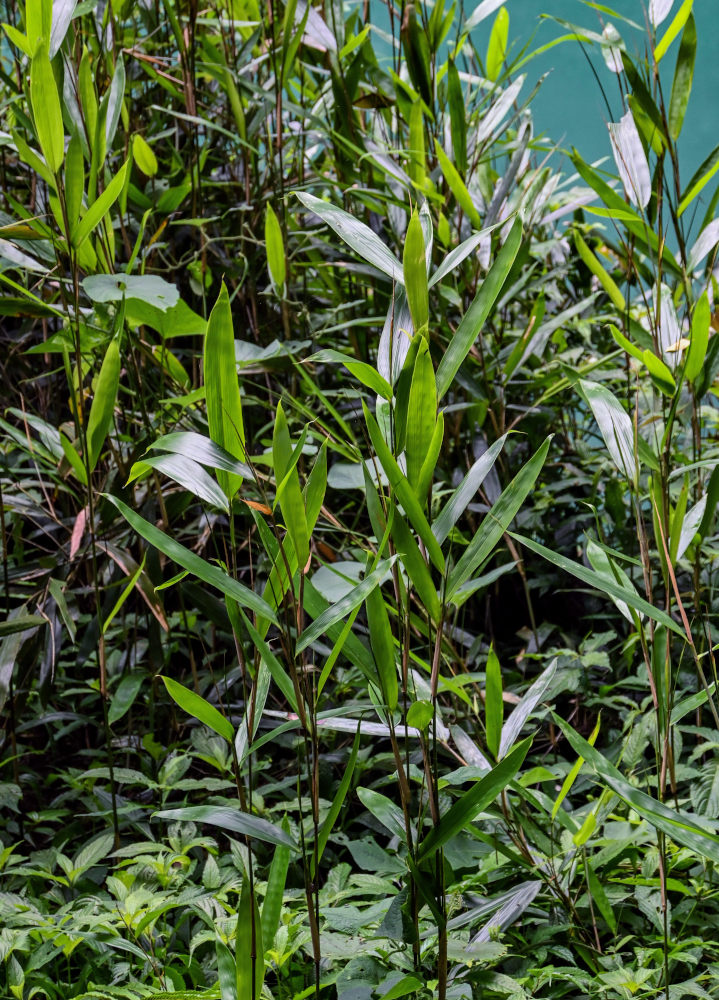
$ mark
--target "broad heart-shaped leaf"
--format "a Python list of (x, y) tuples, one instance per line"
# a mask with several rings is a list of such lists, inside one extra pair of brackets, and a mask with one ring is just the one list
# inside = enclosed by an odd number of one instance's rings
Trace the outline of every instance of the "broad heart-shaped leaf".
[(87, 444), (88, 456), (87, 460), (91, 473), (95, 468), (103, 445), (111, 426), (119, 386), (120, 368), (119, 342), (114, 338), (108, 346), (97, 381), (87, 426)]
[(591, 408), (609, 452), (617, 468), (635, 485), (637, 481), (637, 463), (634, 450), (634, 431), (631, 419), (616, 398), (607, 387), (599, 383), (582, 379), (579, 383), (581, 391)]
[(630, 591), (602, 575), (551, 550), (529, 538), (513, 532), (509, 532), (510, 536), (521, 544), (542, 556), (554, 565), (573, 575), (588, 585), (625, 604), (668, 628), (682, 638), (686, 638), (683, 629), (665, 612), (655, 607), (635, 592)]
[(419, 864), (429, 858), (449, 840), (467, 827), (481, 811), (487, 807), (514, 778), (522, 764), (533, 739), (528, 738), (517, 746), (487, 774), (476, 781), (475, 785), (461, 796), (451, 807), (419, 845), (416, 860)]
[(176, 286), (157, 276), (149, 275), (99, 274), (86, 277), (82, 282), (83, 289), (92, 301), (99, 302), (121, 301), (123, 298), (140, 300), (163, 311), (176, 305), (179, 300), (179, 293)]
[(162, 436), (149, 446), (151, 450), (165, 451), (185, 457), (199, 464), (218, 470), (223, 470), (247, 478), (254, 478), (253, 472), (250, 466), (245, 463), (239, 461), (223, 448), (210, 439), (196, 432), (190, 431), (178, 431)]
[(137, 533), (169, 558), (204, 582), (236, 601), (243, 607), (248, 608), (274, 624), (278, 624), (275, 613), (268, 603), (252, 590), (230, 576), (218, 567), (207, 562), (195, 553), (183, 546), (154, 525), (147, 521), (117, 498), (107, 494), (103, 494), (119, 511)]
[(275, 845), (287, 847), (294, 851), (299, 850), (287, 832), (264, 819), (229, 806), (207, 805), (164, 809), (153, 813), (151, 817), (174, 822), (192, 822), (213, 825), (227, 832), (237, 833)]
[(475, 298), (459, 324), (438, 367), (436, 376), (438, 398), (441, 399), (447, 391), (480, 332), (484, 323), (492, 309), (517, 256), (522, 240), (522, 220), (517, 218)]
[(177, 454), (160, 454), (147, 457), (133, 464), (128, 481), (132, 481), (151, 469), (156, 469), (169, 477), (202, 500), (226, 512), (230, 509), (225, 493), (201, 466), (192, 460)]
[(456, 565), (450, 573), (447, 583), (447, 600), (451, 601), (453, 597), (493, 553), (494, 549), (520, 509), (541, 471), (548, 451), (551, 438), (547, 438), (545, 442), (525, 465), (502, 493), (482, 522), (480, 527)]
[(190, 690), (171, 678), (160, 675), (167, 690), (172, 699), (188, 714), (202, 723), (231, 743), (234, 739), (234, 728), (231, 722), (224, 716), (211, 704), (198, 694)]
[[(210, 315), (205, 338), (203, 360), (208, 422), (211, 439), (240, 461), (245, 459), (245, 440), (240, 391), (236, 367), (233, 325), (228, 293), (224, 283)], [(217, 477), (229, 500), (233, 497), (241, 484), (241, 478), (233, 473), (220, 472)]]
[(343, 210), (332, 204), (305, 192), (296, 192), (298, 198), (307, 209), (317, 215), (326, 223), (357, 253), (365, 260), (394, 281), (403, 284), (404, 280), (402, 264), (376, 234), (366, 225)]
[(397, 557), (393, 556), (389, 559), (381, 561), (372, 573), (368, 574), (357, 586), (352, 588), (349, 593), (323, 611), (302, 633), (297, 644), (297, 653), (301, 652), (322, 635), (333, 625), (343, 619), (362, 603), (371, 592), (382, 583)]
[(483, 481), (493, 466), (506, 440), (506, 434), (500, 438), (476, 461), (460, 484), (453, 493), (432, 525), (432, 531), (440, 545), (445, 541), (454, 526), (476, 494)]
[(719, 864), (719, 837), (701, 826), (693, 816), (670, 808), (629, 783), (609, 761), (564, 720), (553, 714), (553, 718), (576, 753), (581, 757), (601, 782), (609, 788), (650, 824), (667, 835), (670, 839), (694, 852), (698, 855)]

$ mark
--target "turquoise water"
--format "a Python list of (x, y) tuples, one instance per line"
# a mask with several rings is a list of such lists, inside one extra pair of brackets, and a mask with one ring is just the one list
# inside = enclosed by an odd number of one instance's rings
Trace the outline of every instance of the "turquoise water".
[[(606, 66), (598, 46), (581, 46), (575, 42), (565, 42), (527, 64), (527, 86), (531, 85), (544, 73), (548, 74), (533, 104), (536, 130), (543, 132), (566, 148), (576, 147), (585, 159), (592, 160), (611, 154), (606, 123), (622, 116), (618, 78)], [(684, 186), (704, 159), (719, 143), (719, 0), (694, 0), (694, 10), (698, 37), (697, 56), (692, 93), (680, 141), (680, 169)], [(510, 17), (509, 41), (517, 48), (531, 39), (533, 50), (565, 33), (565, 29), (554, 21), (540, 18), (543, 12), (600, 32), (602, 28), (597, 11), (580, 0), (505, 0)], [(639, 0), (605, 0), (604, 5), (644, 26), (646, 4)], [(614, 24), (624, 39), (629, 53), (644, 48), (646, 35), (630, 29), (617, 18), (602, 12), (601, 18)], [(668, 103), (679, 41), (678, 37), (663, 60), (662, 87)], [(479, 51), (484, 53), (493, 16), (478, 27), (475, 40)], [(658, 29), (659, 38), (669, 25), (682, 0), (674, 0), (672, 11)], [(606, 92), (612, 114), (611, 119), (596, 79), (587, 60), (588, 56)], [(465, 13), (471, 14), (471, 4), (466, 4)]]

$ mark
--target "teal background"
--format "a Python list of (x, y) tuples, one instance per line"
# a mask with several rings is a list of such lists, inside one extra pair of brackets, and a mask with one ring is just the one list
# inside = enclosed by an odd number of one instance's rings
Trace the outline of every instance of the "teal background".
[[(565, 42), (529, 62), (523, 71), (527, 73), (526, 92), (544, 73), (548, 73), (533, 104), (536, 132), (543, 132), (566, 149), (576, 147), (584, 159), (591, 160), (611, 154), (606, 123), (622, 116), (618, 77), (607, 69), (598, 47)], [(694, 11), (698, 37), (696, 65), (690, 102), (679, 144), (681, 176), (684, 186), (700, 164), (719, 143), (719, 0), (694, 0)], [(629, 53), (645, 50), (646, 34), (630, 28), (616, 17), (596, 10), (580, 0), (505, 0), (510, 17), (509, 41), (515, 52), (529, 41), (533, 50), (566, 33), (566, 29), (554, 21), (540, 17), (545, 13), (599, 32), (603, 29), (599, 16), (616, 27), (624, 39)], [(606, 0), (604, 5), (644, 27), (648, 4), (638, 0)], [(668, 104), (679, 42), (677, 37), (662, 61), (662, 88)], [(484, 54), (494, 14), (476, 30), (475, 43), (480, 53)], [(681, 0), (674, 0), (672, 10), (656, 32), (660, 38), (681, 5)], [(613, 116), (612, 120), (587, 58), (591, 61), (608, 98)], [(465, 4), (465, 15), (471, 14), (472, 5)]]

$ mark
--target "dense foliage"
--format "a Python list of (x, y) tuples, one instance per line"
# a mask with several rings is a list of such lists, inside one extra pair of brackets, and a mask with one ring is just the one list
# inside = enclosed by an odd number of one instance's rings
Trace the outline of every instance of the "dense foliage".
[(716, 559), (718, 314), (715, 310), (719, 146), (690, 179), (679, 176), (679, 145), (699, 45), (690, 1), (650, 0), (643, 54), (625, 51), (620, 15), (576, 3), (582, 25), (558, 24), (555, 45), (583, 45), (608, 96), (610, 159), (595, 165), (535, 134), (531, 112), (533, 52), (513, 44), (507, 8), (484, 0), (466, 15), (447, 3), (219, 0), (215, 3), (30, 0), (4, 3), (0, 64), (0, 380), (0, 523), (4, 605), (0, 619), (0, 978), (3, 998), (202, 996), (232, 1000), (453, 998), (710, 997), (719, 994), (719, 798)]

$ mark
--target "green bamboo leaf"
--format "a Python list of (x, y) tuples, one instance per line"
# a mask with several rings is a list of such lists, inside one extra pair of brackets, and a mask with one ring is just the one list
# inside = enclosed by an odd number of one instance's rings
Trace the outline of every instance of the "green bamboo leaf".
[(265, 241), (269, 273), (274, 286), (278, 294), (282, 296), (286, 277), (286, 269), (285, 252), (281, 225), (272, 206), (269, 202), (266, 209), (265, 224)]
[(48, 45), (42, 41), (32, 59), (30, 70), (30, 98), (38, 141), (47, 165), (53, 174), (58, 174), (64, 158), (64, 133), (60, 100), (48, 52)]
[(287, 422), (282, 405), (278, 403), (273, 434), (273, 461), (277, 490), (275, 502), (280, 505), (287, 529), (295, 549), (300, 570), (304, 570), (309, 558), (309, 535), (304, 501), (296, 465), (302, 449), (293, 451)]
[(129, 161), (125, 162), (102, 192), (89, 207), (72, 234), (72, 242), (75, 248), (79, 249), (85, 240), (96, 227), (104, 218), (120, 195), (124, 187)]
[(218, 967), (218, 975), (221, 1000), (237, 1000), (237, 980), (236, 961), (229, 948), (218, 936), (215, 941), (215, 949)]
[(379, 686), (389, 710), (394, 712), (398, 699), (398, 684), (395, 660), (395, 647), (388, 614), (381, 588), (377, 587), (366, 596), (365, 601), (370, 637), (370, 643), (378, 674)]
[(496, 301), (518, 254), (522, 239), (522, 220), (517, 218), (476, 296), (460, 323), (437, 369), (437, 390), (439, 400), (444, 396), (478, 336)]
[(264, 980), (265, 969), (262, 926), (255, 896), (251, 889), (249, 877), (243, 879), (238, 910), (236, 940), (236, 983), (237, 987), (236, 1000), (259, 1000)]
[(0, 621), (0, 637), (4, 637), (39, 627), (48, 623), (46, 619), (41, 616), (35, 615), (23, 615), (10, 619)]
[(410, 583), (416, 592), (433, 622), (439, 622), (441, 615), (441, 604), (428, 566), (421, 552), (418, 544), (411, 530), (399, 513), (395, 509), (391, 529), (391, 535)]
[(148, 177), (153, 177), (157, 174), (158, 168), (158, 162), (154, 152), (151, 147), (146, 141), (141, 134), (137, 133), (133, 136), (132, 145), (134, 162), (141, 171)]
[(687, 848), (700, 856), (719, 864), (719, 837), (702, 827), (692, 815), (670, 808), (629, 783), (611, 763), (582, 737), (565, 721), (553, 713), (553, 718), (577, 754), (582, 757), (598, 779), (654, 827), (667, 835), (672, 841)]
[(693, 15), (690, 13), (683, 31), (672, 87), (669, 110), (668, 122), (669, 132), (672, 138), (676, 141), (679, 137), (687, 108), (692, 86), (696, 53), (697, 41), (696, 27)]
[(601, 883), (595, 872), (591, 863), (587, 863), (586, 870), (588, 889), (593, 901), (596, 905), (601, 915), (609, 927), (612, 933), (616, 934), (617, 926), (616, 919), (613, 908)]
[(409, 173), (411, 179), (420, 189), (424, 188), (426, 177), (426, 160), (424, 136), (424, 125), (423, 108), (421, 102), (414, 102), (410, 108), (409, 152), (410, 156), (409, 163)]
[(297, 644), (297, 653), (301, 652), (338, 622), (343, 619), (365, 600), (368, 595), (377, 587), (381, 585), (387, 574), (396, 560), (396, 555), (389, 559), (381, 561), (374, 570), (337, 602), (329, 606), (302, 632)]
[(496, 81), (501, 73), (505, 58), (507, 46), (509, 25), (509, 14), (506, 7), (502, 6), (496, 16), (490, 35), (485, 63), (486, 75), (489, 80)]
[(306, 514), (307, 529), (310, 536), (314, 529), (323, 505), (326, 493), (327, 481), (327, 442), (325, 441), (321, 447), (308, 478), (303, 492)]
[(612, 278), (585, 242), (579, 232), (575, 229), (574, 236), (575, 245), (580, 256), (591, 272), (596, 276), (615, 307), (623, 314), (626, 308), (625, 298)]
[(142, 686), (145, 677), (140, 673), (127, 673), (120, 681), (111, 698), (108, 713), (108, 721), (111, 726), (122, 719), (132, 706)]
[[(275, 850), (270, 867), (261, 915), (263, 941), (266, 952), (273, 948), (276, 935), (280, 924), (285, 884), (290, 860), (290, 852), (287, 847), (279, 846)], [(282, 830), (289, 835), (289, 823), (285, 815), (282, 824)]]
[(196, 432), (190, 431), (178, 431), (160, 437), (150, 446), (150, 450), (163, 451), (182, 456), (194, 462), (216, 470), (229, 472), (240, 477), (254, 478), (254, 474), (250, 466), (245, 463), (239, 461), (223, 448), (208, 438)]
[(543, 467), (552, 438), (548, 438), (545, 442), (519, 472), (491, 508), (457, 564), (450, 573), (447, 583), (447, 600), (451, 601), (453, 597), (494, 552), (495, 548), (518, 512), (532, 488)]
[(65, 177), (65, 194), (68, 220), (70, 225), (70, 236), (73, 236), (75, 227), (81, 215), (85, 181), (84, 168), (84, 160), (81, 141), (78, 133), (75, 133), (70, 140), (68, 147), (64, 173)]
[(393, 836), (397, 836), (402, 843), (405, 839), (406, 833), (402, 811), (398, 805), (386, 796), (372, 789), (361, 787), (356, 788), (358, 798), (365, 807)]
[(616, 466), (632, 483), (636, 485), (638, 459), (635, 455), (634, 444), (634, 430), (631, 419), (617, 399), (607, 387), (599, 383), (581, 379), (579, 385), (581, 392), (591, 408), (610, 455)]
[(503, 689), (501, 667), (493, 646), (491, 644), (488, 656), (486, 668), (485, 695), (485, 722), (487, 746), (494, 759), (498, 758), (501, 739), (503, 720)]
[(407, 479), (414, 488), (421, 502), (425, 501), (418, 489), (422, 468), (430, 448), (436, 425), (437, 397), (435, 375), (427, 341), (422, 337), (416, 356), (409, 395), (406, 421), (405, 444)]
[(711, 310), (706, 292), (705, 291), (693, 309), (690, 344), (687, 354), (684, 370), (684, 375), (690, 382), (694, 382), (703, 371), (708, 346), (711, 317)]
[(466, 123), (467, 117), (463, 93), (459, 73), (453, 60), (449, 60), (447, 75), (448, 101), (450, 116), (450, 127), (454, 159), (457, 169), (462, 176), (466, 175), (467, 167), (467, 128)]
[(378, 425), (363, 401), (363, 410), (373, 447), (391, 487), (404, 510), (408, 519), (425, 545), (430, 558), (440, 572), (444, 572), (444, 558), (423, 512), (420, 504), (409, 482), (403, 474), (382, 435)]
[(481, 218), (470, 193), (457, 170), (448, 157), (437, 140), (435, 140), (435, 151), (441, 170), (446, 182), (458, 205), (466, 215), (475, 229), (481, 229)]
[(681, 216), (703, 189), (712, 179), (719, 169), (719, 146), (717, 146), (703, 162), (694, 174), (681, 197), (676, 213)]
[[(579, 774), (584, 763), (584, 758), (579, 756), (570, 770), (565, 779), (551, 811), (551, 819), (554, 820), (558, 813), (562, 803), (571, 790), (575, 781)], [(601, 713), (588, 740), (590, 746), (594, 746), (600, 729), (601, 719)]]
[(415, 210), (411, 216), (405, 237), (403, 260), (403, 270), (406, 293), (414, 328), (419, 333), (427, 326), (429, 317), (428, 288), (424, 238), (419, 218)]
[(216, 566), (212, 565), (147, 521), (117, 498), (107, 494), (102, 494), (116, 507), (131, 526), (139, 535), (169, 558), (204, 582), (236, 601), (243, 607), (248, 608), (272, 623), (277, 625), (277, 618), (271, 606), (257, 594)]
[(173, 679), (160, 675), (170, 696), (182, 710), (207, 726), (230, 743), (234, 741), (234, 728), (231, 722), (224, 716), (211, 704), (198, 694), (188, 689)]
[(118, 340), (113, 339), (108, 346), (101, 367), (96, 386), (87, 426), (87, 442), (89, 471), (92, 472), (96, 466), (103, 445), (112, 424), (115, 404), (119, 387), (120, 367), (120, 357)]
[(684, 0), (669, 26), (656, 46), (654, 50), (654, 58), (657, 65), (666, 53), (674, 40), (681, 31), (692, 12), (693, 4), (693, 0)]
[(642, 352), (642, 359), (644, 364), (649, 372), (653, 382), (662, 393), (670, 397), (673, 395), (676, 389), (676, 384), (671, 371), (665, 363), (650, 350), (647, 349)]
[[(353, 776), (360, 745), (361, 723), (358, 723), (352, 749), (339, 786), (331, 805), (319, 831), (317, 847), (317, 862), (321, 861), (322, 856), (328, 840), (349, 791)], [(315, 861), (313, 855), (312, 862), (312, 877), (315, 877)]]
[(646, 615), (653, 620), (663, 625), (684, 639), (686, 638), (683, 629), (665, 612), (655, 607), (639, 595), (614, 582), (606, 577), (547, 548), (531, 539), (513, 532), (509, 532), (510, 536), (523, 545), (546, 559), (554, 565), (573, 575), (588, 585), (624, 603), (636, 611)]
[(460, 484), (453, 493), (432, 525), (432, 530), (440, 545), (446, 540), (452, 529), (476, 495), (482, 483), (492, 468), (505, 443), (507, 435), (505, 434), (492, 444), (474, 464)]
[(519, 770), (528, 752), (532, 742), (532, 738), (527, 738), (519, 744), (487, 774), (481, 778), (451, 806), (449, 810), (432, 829), (420, 844), (417, 851), (416, 862), (421, 863), (432, 857), (441, 847), (467, 827), (481, 811), (491, 804), (513, 779)]
[(423, 502), (427, 497), (433, 481), (440, 453), (444, 439), (444, 412), (439, 412), (432, 435), (429, 441), (426, 453), (419, 474), (416, 491), (418, 497)]
[(129, 483), (152, 469), (159, 471), (173, 480), (200, 499), (213, 506), (228, 512), (229, 506), (225, 493), (199, 464), (184, 456), (176, 454), (162, 454), (147, 457), (133, 464), (128, 479)]
[(392, 401), (393, 393), (391, 385), (371, 366), (339, 351), (327, 349), (316, 353), (309, 360), (317, 362), (335, 362), (340, 363), (364, 385), (377, 395), (388, 401)]
[(202, 823), (215, 826), (227, 832), (236, 833), (279, 846), (287, 847), (296, 852), (298, 848), (288, 833), (262, 818), (229, 806), (201, 805), (166, 809), (154, 812), (152, 818), (166, 820), (170, 822), (187, 822)]
[(403, 284), (403, 269), (401, 264), (379, 237), (369, 227), (338, 207), (304, 192), (295, 192), (298, 198), (307, 209), (318, 216), (326, 223), (360, 256), (394, 281)]
[(291, 678), (266, 642), (244, 612), (240, 609), (240, 614), (250, 637), (254, 645), (259, 652), (273, 679), (294, 713), (298, 714), (299, 710), (293, 683)]
[[(210, 314), (204, 344), (203, 365), (210, 439), (240, 461), (245, 460), (245, 439), (241, 400), (236, 364), (233, 325), (228, 292), (223, 282), (217, 301)], [(233, 473), (219, 472), (218, 479), (229, 500), (234, 496), (242, 482), (241, 478)]]

